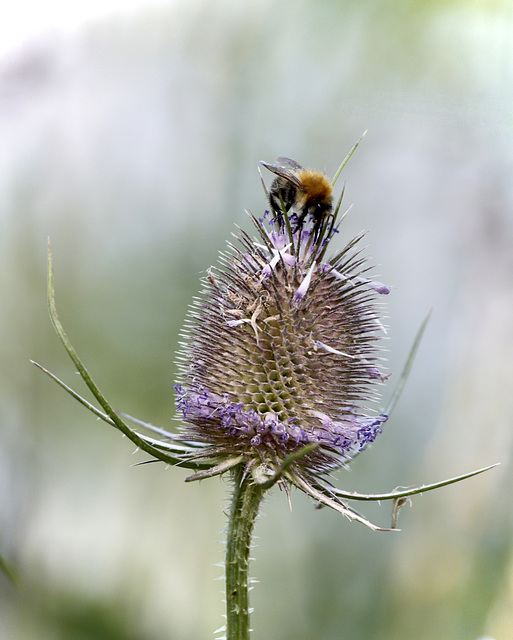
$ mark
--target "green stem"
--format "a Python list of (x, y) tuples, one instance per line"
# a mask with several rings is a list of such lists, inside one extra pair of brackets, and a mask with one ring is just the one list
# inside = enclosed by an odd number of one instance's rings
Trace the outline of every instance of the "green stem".
[(234, 491), (228, 529), (225, 567), (226, 575), (226, 623), (227, 627), (226, 640), (249, 640), (250, 635), (249, 618), (249, 557), (252, 533), (264, 491), (261, 487), (255, 484), (251, 476), (244, 476), (244, 467), (240, 464), (233, 473)]

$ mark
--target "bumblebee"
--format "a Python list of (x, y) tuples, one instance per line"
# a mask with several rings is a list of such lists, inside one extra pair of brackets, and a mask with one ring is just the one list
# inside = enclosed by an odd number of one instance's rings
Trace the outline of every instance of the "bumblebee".
[(306, 169), (292, 159), (284, 157), (279, 157), (274, 165), (261, 161), (262, 165), (278, 176), (272, 183), (269, 192), (269, 203), (276, 216), (280, 229), (284, 226), (283, 213), (293, 209), (297, 216), (295, 231), (301, 229), (309, 215), (313, 220), (313, 232), (314, 240), (318, 236), (326, 220), (332, 213), (332, 187), (325, 175), (320, 172)]

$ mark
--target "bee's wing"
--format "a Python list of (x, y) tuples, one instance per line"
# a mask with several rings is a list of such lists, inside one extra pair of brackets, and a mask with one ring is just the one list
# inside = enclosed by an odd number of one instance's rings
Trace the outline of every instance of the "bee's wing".
[(278, 165), (283, 167), (298, 170), (296, 171), (304, 170), (304, 168), (298, 163), (290, 158), (286, 157), (278, 157), (277, 159), (277, 163)]
[[(302, 167), (293, 161), (287, 158), (280, 157), (276, 160), (281, 164), (273, 165), (260, 160), (262, 165), (275, 174), (289, 181), (298, 188), (302, 189), (302, 184), (297, 175), (298, 169), (302, 169)], [(283, 160), (294, 164), (290, 167), (286, 164), (282, 164)]]

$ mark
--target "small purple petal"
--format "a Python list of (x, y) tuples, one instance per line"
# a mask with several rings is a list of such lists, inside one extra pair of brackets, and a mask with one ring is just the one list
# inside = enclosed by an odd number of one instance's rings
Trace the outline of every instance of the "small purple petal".
[(294, 302), (297, 304), (303, 299), (307, 292), (310, 285), (313, 272), (316, 266), (316, 262), (313, 262), (310, 268), (298, 289), (297, 290), (294, 296)]
[(382, 295), (388, 295), (390, 292), (390, 288), (386, 285), (378, 281), (367, 281), (367, 285), (378, 293)]

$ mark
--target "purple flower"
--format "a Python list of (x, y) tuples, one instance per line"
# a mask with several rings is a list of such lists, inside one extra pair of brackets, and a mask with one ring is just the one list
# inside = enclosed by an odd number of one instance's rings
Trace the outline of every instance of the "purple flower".
[[(304, 211), (298, 218), (287, 187), (288, 210), (284, 207), (283, 215), (253, 220), (259, 236), (256, 240), (241, 230), (238, 243), (221, 256), (220, 268), (208, 270), (202, 293), (192, 304), (179, 357), (180, 381), (175, 384), (176, 404), (182, 426), (178, 435), (114, 410), (92, 379), (66, 335), (55, 306), (52, 255), (48, 246), (48, 298), (50, 317), (60, 339), (78, 371), (101, 408), (97, 408), (41, 365), (36, 365), (99, 418), (126, 435), (137, 447), (158, 460), (195, 471), (187, 480), (195, 480), (229, 472), (236, 483), (231, 521), (237, 528), (245, 517), (238, 507), (250, 504), (253, 523), (262, 495), (277, 481), (288, 492), (292, 484), (319, 502), (373, 529), (382, 530), (347, 505), (352, 500), (393, 500), (392, 528), (406, 498), (480, 474), (495, 464), (439, 483), (382, 494), (365, 495), (339, 490), (330, 481), (331, 471), (345, 464), (375, 440), (389, 416), (371, 408), (378, 398), (376, 390), (389, 376), (381, 371), (379, 340), (385, 332), (377, 296), (389, 294), (389, 287), (367, 276), (370, 269), (357, 246), (361, 236), (350, 241), (343, 250), (327, 258), (332, 239), (338, 232), (337, 217), (342, 197), (334, 211), (314, 209), (309, 220)], [(419, 329), (398, 384), (385, 411), (393, 410), (410, 369), (429, 315)], [(246, 538), (232, 548), (225, 566), (247, 566), (251, 528), (244, 525)], [(227, 571), (227, 595), (238, 594), (241, 573)], [(358, 142), (346, 157), (329, 186), (335, 182)], [(228, 602), (228, 613), (238, 616), (236, 604)], [(139, 428), (151, 432), (155, 437), (139, 433)], [(282, 158), (289, 167), (294, 161)], [(138, 426), (131, 429), (127, 420)]]
[(378, 342), (384, 331), (377, 296), (389, 292), (389, 288), (366, 277), (368, 267), (356, 248), (357, 238), (331, 258), (326, 258), (328, 246), (337, 229), (314, 235), (312, 222), (292, 231), (292, 224), (277, 231), (265, 215), (261, 220), (253, 219), (259, 236), (256, 240), (241, 231), (238, 246), (230, 245), (229, 252), (223, 254), (221, 267), (210, 271), (201, 296), (192, 304), (179, 361), (180, 383), (175, 386), (184, 440), (203, 443), (202, 456), (224, 470), (231, 465), (243, 464), (258, 482), (281, 469), (288, 457), (308, 445), (316, 445), (291, 465), (282, 481), (295, 484), (303, 490), (321, 476), (344, 464), (375, 440), (388, 416), (372, 412), (371, 406), (378, 398), (376, 388), (385, 378), (379, 368), (381, 361)]

